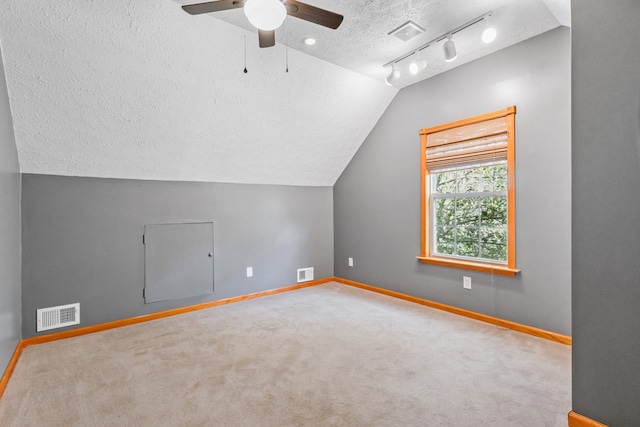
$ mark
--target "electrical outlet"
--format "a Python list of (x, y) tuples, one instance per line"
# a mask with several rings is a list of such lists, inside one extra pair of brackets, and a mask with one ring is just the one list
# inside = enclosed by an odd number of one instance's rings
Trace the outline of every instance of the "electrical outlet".
[(354, 263), (353, 265), (353, 259), (354, 258), (350, 257), (348, 259), (348, 265), (349, 267), (353, 267)]
[(465, 289), (469, 289), (469, 291), (472, 287), (471, 282), (471, 277), (465, 276), (463, 276), (463, 288)]
[(246, 269), (246, 273), (247, 277), (252, 277), (253, 275), (253, 268), (251, 267), (247, 267)]

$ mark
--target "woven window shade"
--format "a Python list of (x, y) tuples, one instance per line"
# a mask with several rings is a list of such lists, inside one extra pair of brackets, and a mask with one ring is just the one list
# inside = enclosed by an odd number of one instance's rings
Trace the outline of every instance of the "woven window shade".
[(427, 134), (426, 165), (427, 169), (431, 174), (442, 170), (507, 159), (507, 149), (508, 141), (506, 116), (499, 118)]

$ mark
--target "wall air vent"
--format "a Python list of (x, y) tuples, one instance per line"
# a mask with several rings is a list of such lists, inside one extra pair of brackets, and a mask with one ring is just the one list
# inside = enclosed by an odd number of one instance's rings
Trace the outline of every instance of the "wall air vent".
[(37, 332), (60, 328), (68, 326), (75, 325), (80, 323), (80, 303), (71, 304), (40, 309), (37, 309)]
[(298, 269), (297, 272), (297, 282), (299, 283), (313, 280), (314, 273), (314, 269), (313, 267), (309, 267), (309, 268)]

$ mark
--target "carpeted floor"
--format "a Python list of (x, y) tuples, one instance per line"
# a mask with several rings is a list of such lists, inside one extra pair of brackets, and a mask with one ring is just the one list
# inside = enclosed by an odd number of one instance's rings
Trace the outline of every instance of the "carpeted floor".
[(25, 348), (0, 403), (0, 426), (418, 426), (566, 426), (571, 403), (570, 347), (338, 283), (327, 284), (66, 340)]

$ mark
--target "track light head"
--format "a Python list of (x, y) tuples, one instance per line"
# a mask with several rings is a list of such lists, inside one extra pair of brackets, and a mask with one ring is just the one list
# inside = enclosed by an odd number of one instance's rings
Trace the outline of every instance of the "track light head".
[(443, 46), (444, 58), (446, 62), (450, 62), (455, 60), (457, 57), (457, 53), (455, 45), (452, 39), (452, 35), (450, 34), (449, 34)]
[(497, 35), (495, 28), (491, 27), (489, 23), (489, 15), (488, 15), (484, 18), (485, 24), (485, 28), (481, 34), (481, 38), (484, 43), (490, 43), (494, 41)]
[(409, 66), (409, 72), (413, 75), (415, 75), (419, 73), (424, 70), (427, 66), (427, 61), (424, 59), (420, 59), (417, 50), (414, 55), (414, 59)]
[(392, 86), (400, 77), (400, 71), (395, 68), (395, 63), (392, 64), (392, 69), (390, 73), (385, 79), (385, 83), (390, 86)]
[(497, 34), (496, 30), (492, 27), (489, 27), (484, 30), (481, 37), (482, 37), (482, 41), (485, 43), (489, 43), (493, 42), (496, 38)]

